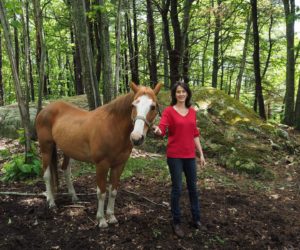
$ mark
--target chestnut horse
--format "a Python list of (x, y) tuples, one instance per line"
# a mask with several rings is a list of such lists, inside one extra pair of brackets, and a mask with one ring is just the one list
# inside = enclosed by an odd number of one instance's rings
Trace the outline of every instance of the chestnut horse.
[[(58, 181), (56, 152), (58, 148), (62, 150), (64, 155), (64, 159), (62, 165), (69, 193), (74, 201), (78, 200), (71, 179), (71, 171), (68, 165), (70, 158), (85, 162), (89, 162), (96, 165), (96, 178), (98, 203), (97, 218), (100, 227), (107, 227), (109, 223), (118, 223), (114, 215), (114, 206), (120, 177), (132, 150), (133, 145), (141, 145), (144, 141), (146, 134), (157, 114), (157, 109), (158, 105), (156, 96), (161, 88), (161, 84), (157, 84), (154, 89), (143, 86), (138, 86), (131, 82), (131, 88), (133, 92), (119, 97), (113, 101), (92, 111), (86, 111), (61, 101), (54, 102), (45, 107), (38, 115), (36, 119), (36, 127), (42, 158), (43, 176), (46, 186), (47, 204), (51, 207), (55, 207), (54, 195), (57, 191)], [(106, 194), (107, 173), (110, 172), (109, 176), (108, 201), (106, 213), (106, 218), (104, 212), (104, 205)]]

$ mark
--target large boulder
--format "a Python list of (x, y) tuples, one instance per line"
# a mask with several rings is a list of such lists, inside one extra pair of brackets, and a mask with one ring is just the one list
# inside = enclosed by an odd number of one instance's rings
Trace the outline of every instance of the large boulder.
[[(22, 128), (22, 124), (18, 106), (17, 104), (13, 104), (1, 107), (0, 108), (0, 138), (3, 138), (2, 137), (15, 139), (19, 136), (18, 135), (17, 131)], [(85, 95), (81, 95), (79, 96), (62, 98), (67, 102), (68, 102), (85, 109), (88, 109), (88, 105), (87, 100)], [(33, 102), (30, 106), (29, 110), (30, 116), (30, 124), (31, 128), (33, 128), (37, 110), (36, 106)], [(51, 102), (56, 100), (48, 100), (43, 103), (46, 105)]]

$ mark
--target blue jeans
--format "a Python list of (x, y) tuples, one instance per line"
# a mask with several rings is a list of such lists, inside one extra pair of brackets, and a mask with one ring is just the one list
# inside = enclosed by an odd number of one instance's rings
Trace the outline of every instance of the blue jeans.
[(174, 224), (179, 224), (181, 221), (180, 202), (180, 198), (182, 190), (182, 172), (184, 172), (188, 189), (191, 208), (192, 218), (194, 222), (200, 221), (200, 205), (198, 197), (197, 185), (197, 181), (196, 164), (195, 158), (186, 158), (188, 159), (180, 158), (167, 158), (167, 164), (168, 164), (172, 182), (171, 201), (171, 210)]

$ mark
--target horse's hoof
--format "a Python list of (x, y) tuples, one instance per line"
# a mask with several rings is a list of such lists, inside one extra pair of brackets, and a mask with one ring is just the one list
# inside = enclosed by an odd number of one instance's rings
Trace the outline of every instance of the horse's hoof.
[(72, 201), (73, 203), (77, 203), (79, 200), (79, 198), (75, 195), (76, 196), (72, 196)]
[(108, 218), (108, 223), (110, 224), (114, 224), (118, 223), (118, 221), (114, 215), (109, 215)]
[(108, 226), (108, 225), (105, 219), (103, 218), (104, 219), (100, 219), (99, 223), (99, 227), (102, 228), (107, 228)]
[(48, 202), (48, 205), (49, 209), (56, 209), (56, 206), (55, 202)]

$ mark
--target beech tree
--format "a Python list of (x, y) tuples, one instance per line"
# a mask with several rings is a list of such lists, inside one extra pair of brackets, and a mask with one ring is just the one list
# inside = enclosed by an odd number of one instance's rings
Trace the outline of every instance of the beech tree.
[(286, 28), (286, 41), (287, 39), (286, 46), (287, 55), (286, 64), (286, 91), (284, 101), (284, 114), (283, 123), (293, 126), (294, 122), (294, 109), (295, 101), (294, 97), (295, 93), (295, 65), (294, 42), (294, 34), (295, 12), (295, 0), (283, 0), (285, 16)]
[(5, 39), (6, 50), (9, 57), (11, 67), (13, 75), (14, 83), (15, 90), (20, 114), (23, 128), (25, 133), (25, 162), (28, 163), (30, 162), (30, 157), (29, 153), (31, 152), (31, 138), (32, 132), (30, 128), (30, 119), (29, 108), (28, 104), (27, 99), (22, 90), (20, 79), (18, 72), (17, 64), (15, 54), (12, 43), (9, 26), (7, 19), (5, 8), (5, 2), (0, 0), (0, 19), (2, 26)]
[(87, 97), (89, 106), (91, 110), (101, 105), (101, 99), (99, 93), (98, 83), (95, 71), (94, 61), (92, 51), (91, 42), (88, 30), (86, 18), (86, 9), (84, 0), (71, 0), (72, 8), (72, 14), (75, 27), (75, 34), (78, 40), (82, 73), (82, 77)]

